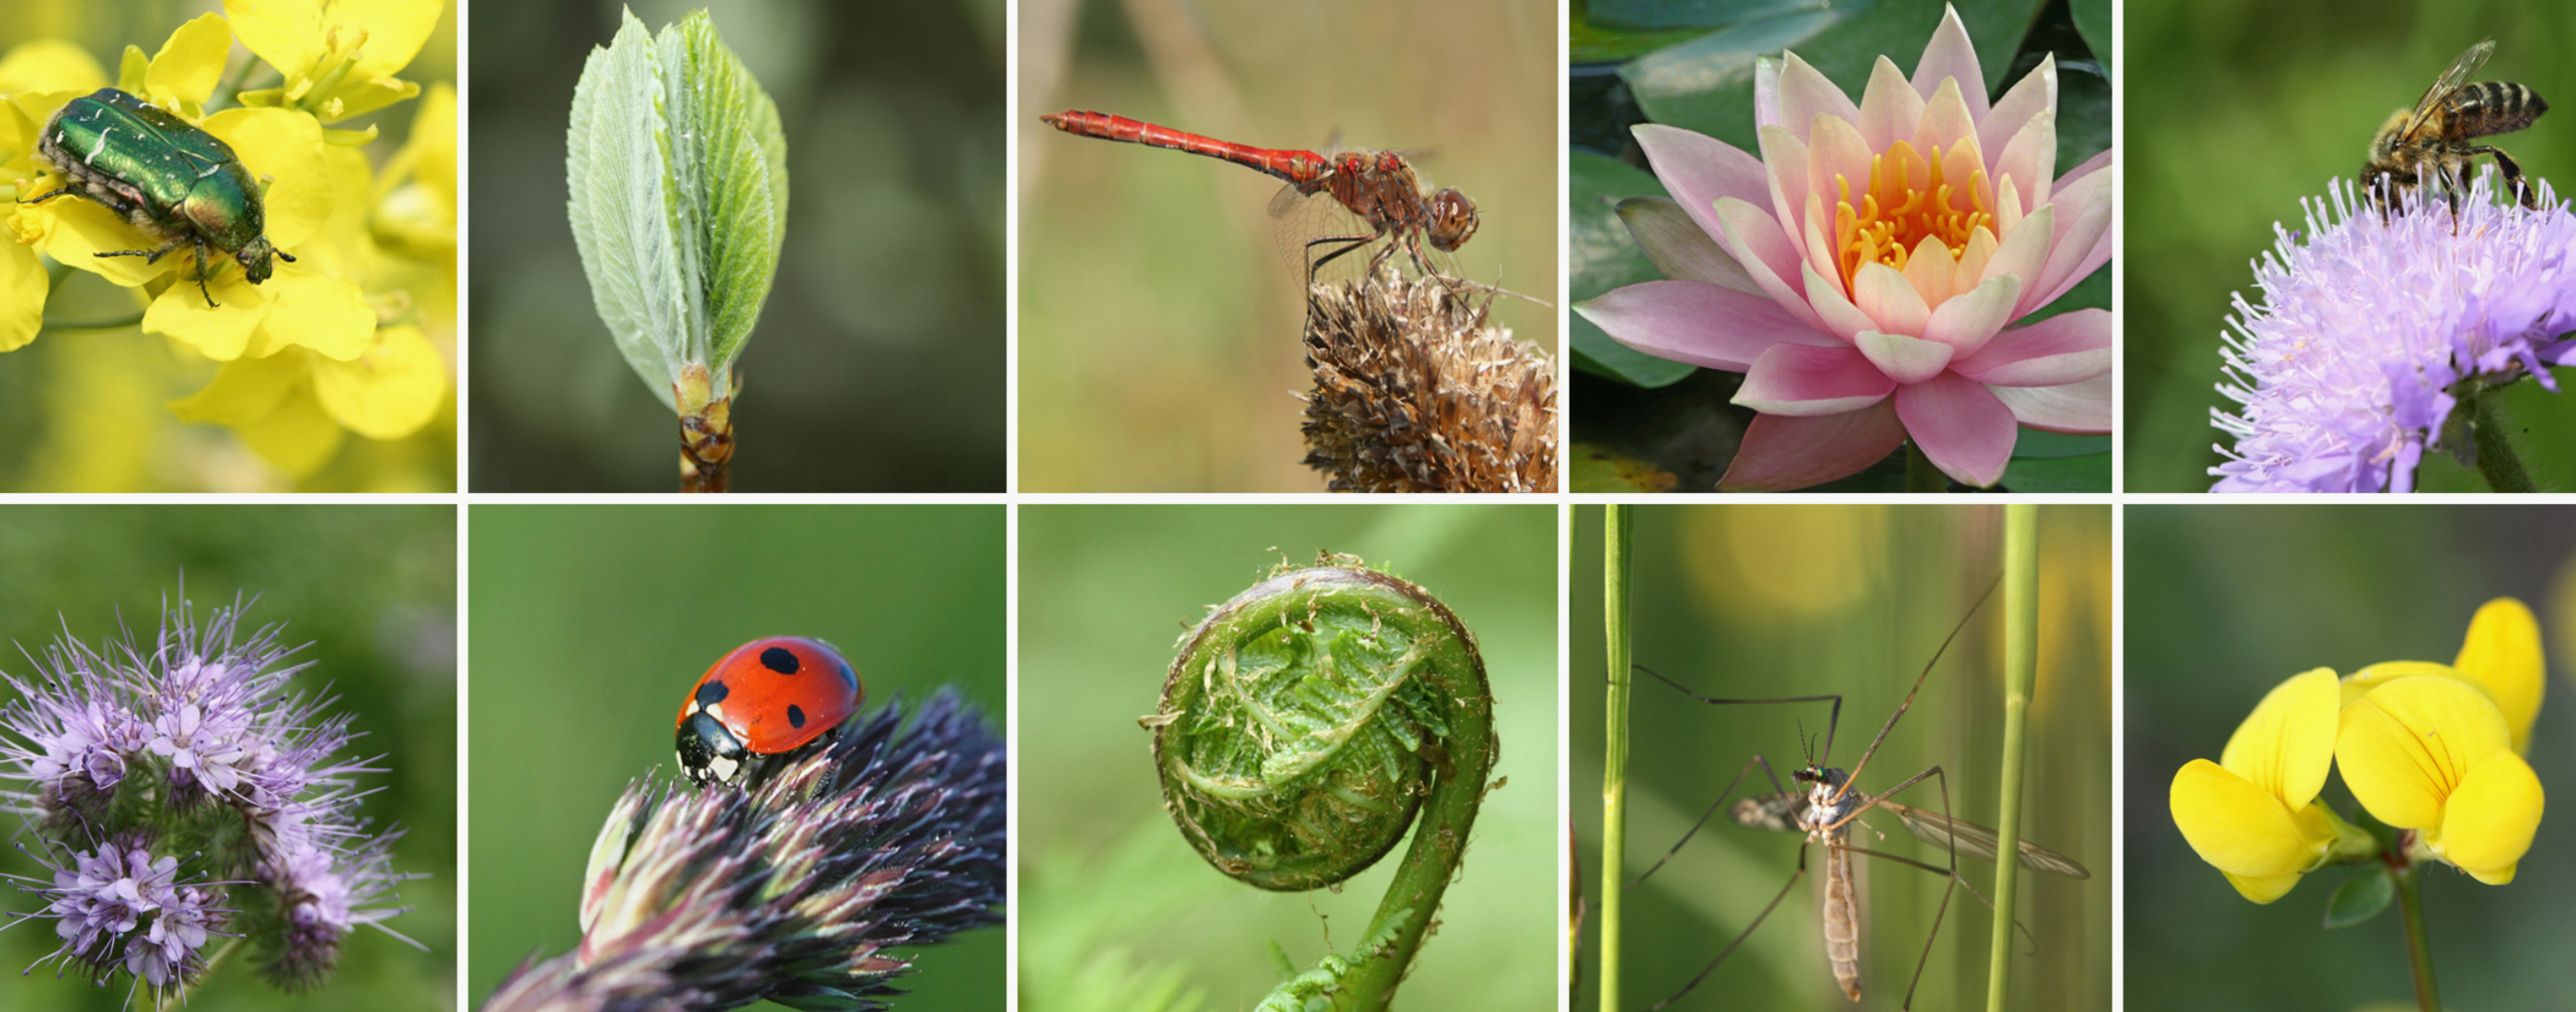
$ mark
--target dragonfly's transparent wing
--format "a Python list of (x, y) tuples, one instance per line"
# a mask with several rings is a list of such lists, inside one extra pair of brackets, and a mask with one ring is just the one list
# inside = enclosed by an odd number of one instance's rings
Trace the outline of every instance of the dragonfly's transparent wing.
[[(1915, 836), (1936, 846), (1949, 847), (1954, 843), (1960, 853), (1988, 861), (1995, 860), (1999, 846), (1999, 835), (1993, 830), (1973, 823), (1952, 819), (1939, 813), (1890, 801), (1880, 801), (1877, 807), (1893, 810)], [(2019, 842), (2019, 858), (2021, 866), (2080, 879), (2089, 878), (2089, 872), (2075, 861), (2025, 840)]]
[(1739, 824), (1751, 828), (1775, 831), (1801, 832), (1799, 821), (1808, 806), (1808, 798), (1804, 793), (1784, 792), (1748, 797), (1740, 800), (1730, 807), (1730, 817)]

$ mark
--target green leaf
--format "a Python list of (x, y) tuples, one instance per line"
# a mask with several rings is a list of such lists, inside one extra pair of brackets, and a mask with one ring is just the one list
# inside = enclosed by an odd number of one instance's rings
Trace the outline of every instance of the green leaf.
[[(1664, 195), (1666, 191), (1651, 173), (1598, 153), (1571, 152), (1570, 210), (1573, 223), (1570, 290), (1577, 300), (1594, 298), (1615, 288), (1663, 277), (1632, 239), (1616, 208), (1621, 199), (1645, 195)], [(1696, 366), (1649, 356), (1619, 344), (1577, 313), (1570, 335), (1575, 368), (1645, 388), (1665, 387), (1690, 375)]]
[(2090, 50), (2106, 69), (2112, 64), (2113, 20), (2110, 0), (2072, 0), (2070, 7), (2071, 19)]
[(2327, 904), (2323, 926), (2328, 929), (2348, 927), (2368, 921), (2387, 909), (2394, 897), (2394, 883), (2386, 873), (2373, 869), (2349, 879), (2332, 893)]
[(630, 365), (667, 405), (675, 405), (673, 387), (685, 365), (703, 365), (714, 375), (719, 395), (729, 387), (729, 367), (749, 337), (773, 280), (785, 229), (787, 189), (785, 142), (774, 103), (723, 42), (702, 10), (652, 36), (629, 11), (611, 45), (593, 50), (577, 83), (567, 140), (569, 216), (598, 312)]
[[(2000, 482), (2003, 487), (2014, 492), (2107, 492), (2111, 490), (2111, 453), (2103, 452), (2074, 456), (2035, 458), (2015, 458), (2009, 464)], [(2026, 439), (2033, 430), (2023, 429), (2021, 435)]]

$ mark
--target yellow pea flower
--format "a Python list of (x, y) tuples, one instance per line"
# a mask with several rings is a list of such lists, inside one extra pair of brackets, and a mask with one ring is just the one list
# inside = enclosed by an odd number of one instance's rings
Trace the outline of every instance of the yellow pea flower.
[(2169, 800), (2177, 827), (2200, 856), (2223, 873), (2241, 894), (2255, 903), (2270, 903), (2287, 893), (2305, 873), (2321, 867), (2343, 849), (2373, 847), (2366, 835), (2342, 822), (2317, 800), (2335, 755), (2340, 686), (2332, 669), (2319, 668), (2286, 680), (2267, 694), (2231, 737), (2218, 763), (2196, 758), (2175, 774)]
[(2389, 826), (2417, 831), (2424, 850), (2493, 886), (2510, 882), (2535, 833), (2544, 808), (2544, 793), (2536, 775), (2516, 751), (2506, 714), (2486, 692), (2459, 678), (2419, 675), (2388, 680), (2342, 710), (2334, 754), (2347, 786), (2366, 809)]

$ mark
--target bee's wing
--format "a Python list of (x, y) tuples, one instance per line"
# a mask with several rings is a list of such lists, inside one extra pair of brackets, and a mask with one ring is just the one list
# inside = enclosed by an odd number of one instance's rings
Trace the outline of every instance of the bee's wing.
[(2495, 48), (2495, 41), (2489, 37), (2475, 44), (2462, 54), (2437, 79), (2418, 102), (2407, 122), (2403, 135), (2411, 139), (2430, 118), (2432, 110), (2468, 81), (2488, 60)]
[[(1998, 852), (1999, 836), (1994, 830), (1923, 809), (1888, 801), (1880, 801), (1877, 807), (1893, 810), (1915, 836), (1937, 846), (1955, 846), (1959, 852), (1988, 861), (1994, 860)], [(2022, 866), (2080, 879), (2089, 878), (2089, 872), (2073, 860), (2025, 840), (2019, 842), (2019, 859)]]
[(1738, 823), (1749, 828), (1798, 833), (1800, 818), (1808, 807), (1808, 798), (1804, 793), (1784, 792), (1746, 797), (1731, 806), (1729, 815)]

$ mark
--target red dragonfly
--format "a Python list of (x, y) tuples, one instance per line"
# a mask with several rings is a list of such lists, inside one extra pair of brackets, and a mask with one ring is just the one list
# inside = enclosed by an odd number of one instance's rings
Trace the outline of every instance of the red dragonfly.
[[(1400, 153), (1377, 151), (1343, 152), (1328, 156), (1305, 150), (1267, 149), (1223, 141), (1125, 117), (1090, 111), (1070, 111), (1040, 117), (1049, 125), (1070, 134), (1185, 151), (1234, 162), (1285, 180), (1288, 184), (1272, 202), (1269, 213), (1280, 221), (1283, 252), (1301, 267), (1310, 286), (1325, 265), (1383, 238), (1393, 238), (1367, 262), (1371, 273), (1400, 247), (1425, 276), (1454, 273), (1434, 265), (1473, 236), (1478, 224), (1474, 202), (1453, 187), (1426, 194), (1412, 167)], [(1341, 218), (1341, 214), (1313, 215), (1307, 209), (1327, 197), (1359, 220), (1341, 226), (1292, 224), (1290, 219)]]

